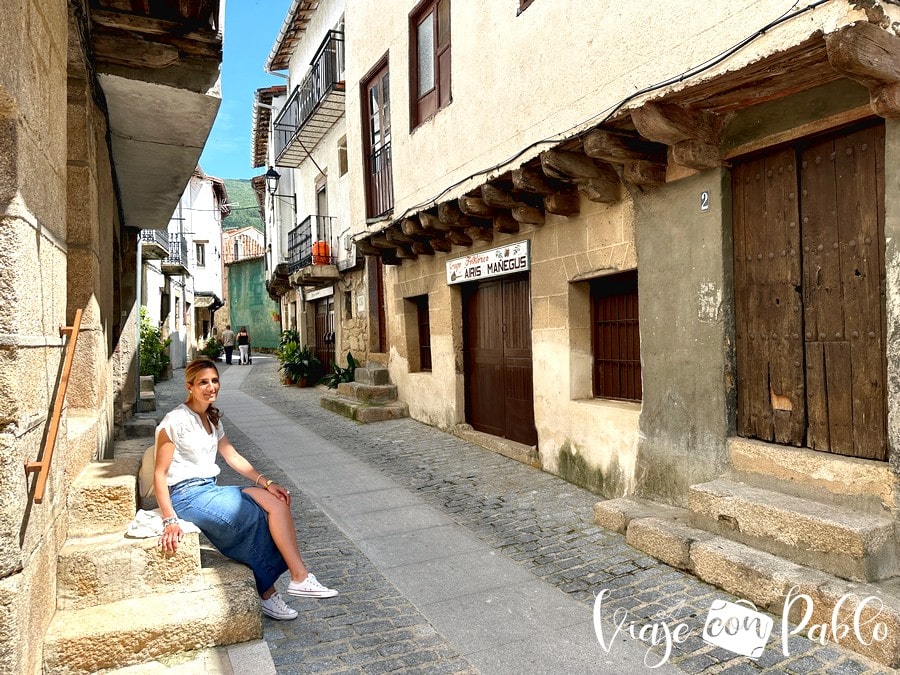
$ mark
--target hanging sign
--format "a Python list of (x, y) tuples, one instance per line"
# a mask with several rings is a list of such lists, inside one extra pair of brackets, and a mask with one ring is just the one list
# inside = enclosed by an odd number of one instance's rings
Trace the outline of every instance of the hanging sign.
[(447, 284), (455, 284), (479, 280), (530, 270), (530, 254), (529, 239), (501, 247), (450, 260), (446, 264)]

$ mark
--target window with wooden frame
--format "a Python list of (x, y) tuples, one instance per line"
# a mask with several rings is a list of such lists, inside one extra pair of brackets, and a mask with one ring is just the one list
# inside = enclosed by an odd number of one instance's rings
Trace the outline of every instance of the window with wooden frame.
[(205, 267), (206, 263), (206, 242), (195, 242), (195, 251), (196, 267)]
[(412, 128), (416, 127), (451, 102), (451, 51), (450, 0), (425, 0), (410, 16), (411, 115)]
[(393, 198), (391, 148), (390, 81), (386, 56), (362, 83), (364, 143), (364, 162), (366, 169), (366, 218), (378, 218), (393, 209)]
[(636, 269), (592, 280), (590, 284), (591, 294), (591, 338), (593, 358), (593, 392), (595, 397), (635, 401), (642, 400), (641, 366), (638, 306), (638, 277)]

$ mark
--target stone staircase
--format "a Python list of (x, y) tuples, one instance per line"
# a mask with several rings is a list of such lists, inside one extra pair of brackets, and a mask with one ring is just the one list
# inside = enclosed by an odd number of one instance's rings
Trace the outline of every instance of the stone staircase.
[(250, 570), (221, 556), (211, 547), (201, 545), (199, 534), (188, 534), (174, 556), (166, 556), (156, 547), (157, 538), (131, 539), (123, 536), (138, 504), (136, 477), (142, 454), (153, 438), (140, 438), (117, 442), (114, 460), (90, 463), (70, 487), (68, 537), (57, 558), (57, 611), (44, 639), (44, 673), (91, 673), (151, 662), (159, 658), (262, 638), (262, 631), (258, 597)]
[[(687, 571), (780, 617), (787, 610), (789, 622), (802, 625), (806, 609), (811, 610), (801, 634), (806, 635), (813, 625), (826, 624), (825, 639), (894, 668), (900, 667), (900, 550), (893, 507), (893, 477), (887, 464), (847, 458), (798, 448), (783, 447), (741, 439), (728, 441), (732, 470), (718, 479), (690, 487), (687, 510), (629, 498), (612, 500), (595, 504), (595, 522), (624, 534), (629, 544), (672, 566)], [(877, 624), (884, 625), (884, 639), (872, 639), (872, 632)], [(837, 605), (838, 640), (831, 628)], [(854, 631), (854, 613), (859, 611), (860, 632)], [(786, 604), (787, 597), (800, 599)]]
[(319, 402), (322, 407), (354, 420), (365, 423), (408, 417), (408, 406), (397, 399), (397, 386), (390, 383), (388, 370), (381, 364), (376, 362), (368, 362), (365, 366), (356, 368), (354, 375), (354, 382), (338, 384), (336, 394), (323, 395)]

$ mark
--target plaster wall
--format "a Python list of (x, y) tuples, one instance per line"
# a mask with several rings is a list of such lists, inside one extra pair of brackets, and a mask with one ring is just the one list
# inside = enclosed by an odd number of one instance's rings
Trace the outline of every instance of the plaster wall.
[[(607, 206), (582, 200), (580, 215), (570, 218), (549, 215), (544, 227), (525, 227), (516, 235), (496, 235), (493, 242), (445, 255), (425, 256), (397, 267), (386, 267), (385, 279), (388, 295), (391, 376), (415, 419), (446, 429), (465, 421), (462, 305), (460, 287), (446, 285), (446, 261), (524, 239), (531, 240), (531, 309), (534, 404), (541, 468), (610, 498), (635, 492), (640, 404), (593, 398), (591, 377), (590, 296), (588, 279), (637, 267), (634, 239), (634, 205), (629, 198), (619, 203)], [(429, 372), (418, 369), (416, 307), (409, 299), (428, 293), (433, 369)]]
[[(685, 506), (688, 486), (714, 479), (727, 469), (726, 437), (734, 431), (734, 386), (731, 208), (730, 173), (723, 169), (707, 171), (666, 185), (635, 199), (635, 222), (637, 254), (641, 262), (639, 277), (639, 309), (641, 321), (641, 347), (644, 396), (638, 452), (638, 494), (657, 500)], [(709, 192), (710, 210), (700, 211), (700, 192)]]
[(889, 461), (894, 476), (893, 501), (893, 510), (896, 515), (900, 509), (900, 442), (900, 274), (900, 249), (897, 242), (900, 237), (900, 173), (897, 169), (900, 165), (900, 120), (886, 119), (885, 124), (885, 280), (886, 326), (888, 441), (890, 450)]
[[(392, 153), (395, 220), (418, 205), (455, 197), (485, 181), (481, 172), (494, 174), (519, 165), (546, 148), (540, 141), (565, 138), (599, 123), (622, 103), (636, 107), (642, 100), (635, 92), (678, 75), (718, 55), (782, 15), (790, 6), (780, 0), (722, 0), (704, 3), (681, 0), (667, 3), (662, 11), (657, 3), (565, 2), (535, 2), (517, 17), (518, 2), (451, 2), (452, 102), (414, 130), (410, 125), (409, 14), (413, 4), (405, 0), (386, 0), (376, 3), (349, 3), (346, 9), (347, 32), (352, 41), (347, 52), (348, 93), (346, 110), (348, 146), (363, 148), (362, 103), (358, 89), (367, 73), (388, 53), (391, 78)], [(712, 78), (795, 44), (818, 31), (830, 32), (838, 25), (867, 16), (860, 3), (830, 2), (767, 31), (726, 60), (696, 76), (653, 92), (653, 96)], [(366, 230), (364, 191), (358, 188), (351, 196), (354, 232)], [(363, 163), (354, 159), (350, 176), (353, 185), (364, 186)], [(875, 3), (891, 16), (900, 9), (887, 3)], [(551, 26), (565, 26), (564, 30), (547, 30)], [(509, 122), (513, 110), (516, 124)]]

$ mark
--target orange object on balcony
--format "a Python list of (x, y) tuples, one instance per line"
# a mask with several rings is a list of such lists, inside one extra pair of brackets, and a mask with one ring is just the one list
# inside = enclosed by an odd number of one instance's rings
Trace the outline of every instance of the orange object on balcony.
[(325, 241), (316, 241), (312, 247), (313, 265), (324, 265), (330, 263), (330, 249), (329, 244)]

